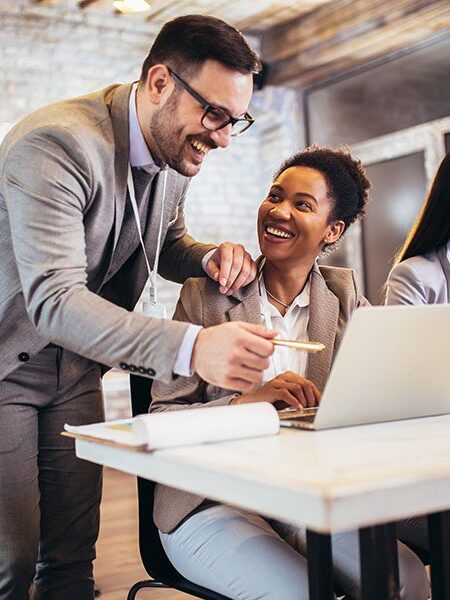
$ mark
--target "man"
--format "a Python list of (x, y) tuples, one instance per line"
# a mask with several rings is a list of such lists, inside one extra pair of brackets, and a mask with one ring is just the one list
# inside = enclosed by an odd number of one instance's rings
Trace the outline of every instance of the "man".
[[(221, 292), (230, 294), (253, 279), (256, 267), (242, 247), (226, 243), (218, 247), (197, 243), (186, 233), (183, 205), (189, 177), (196, 176), (208, 151), (228, 145), (233, 131), (248, 127), (253, 119), (246, 113), (252, 91), (252, 73), (258, 69), (258, 60), (238, 31), (218, 19), (192, 15), (176, 19), (163, 27), (143, 65), (141, 80), (136, 85), (113, 85), (97, 93), (48, 106), (25, 118), (8, 134), (0, 150), (0, 400), (0, 600), (25, 600), (33, 576), (35, 597), (41, 600), (83, 600), (93, 598), (92, 562), (98, 529), (101, 476), (99, 467), (75, 459), (71, 442), (59, 435), (65, 422), (80, 424), (102, 420), (100, 364), (168, 382), (175, 376), (197, 373), (209, 383), (244, 392), (260, 381), (272, 350), (273, 332), (243, 323), (228, 323), (205, 330), (189, 324), (157, 319), (131, 312), (154, 265), (163, 276), (177, 282), (205, 273), (219, 282)], [(153, 284), (148, 315), (161, 315)]]

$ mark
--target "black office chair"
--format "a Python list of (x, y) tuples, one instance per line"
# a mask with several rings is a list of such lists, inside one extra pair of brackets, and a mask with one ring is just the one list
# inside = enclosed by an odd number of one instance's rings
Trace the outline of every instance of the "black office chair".
[[(139, 581), (133, 585), (128, 594), (127, 600), (134, 600), (139, 590), (146, 588), (169, 588), (176, 589), (201, 599), (208, 600), (230, 600), (224, 596), (191, 582), (182, 576), (173, 566), (166, 555), (161, 543), (158, 530), (153, 520), (153, 499), (155, 482), (144, 479), (137, 477), (139, 525), (139, 543), (141, 559), (144, 567), (152, 580)], [(130, 381), (132, 412), (133, 416), (147, 413), (151, 399), (151, 379), (131, 375)]]

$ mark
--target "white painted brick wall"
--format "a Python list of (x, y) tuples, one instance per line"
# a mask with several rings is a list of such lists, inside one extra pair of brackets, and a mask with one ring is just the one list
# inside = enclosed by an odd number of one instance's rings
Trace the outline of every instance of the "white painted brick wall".
[[(139, 77), (141, 64), (156, 33), (151, 25), (138, 20), (101, 15), (93, 11), (79, 11), (74, 0), (67, 0), (58, 5), (33, 5), (27, 0), (0, 0), (0, 88), (3, 92), (0, 107), (0, 122), (14, 122), (38, 107), (60, 99), (86, 93), (114, 82), (127, 82)], [(217, 242), (227, 240), (243, 243), (255, 257), (258, 253), (255, 228), (256, 211), (267, 189), (273, 172), (281, 161), (301, 145), (300, 109), (297, 97), (292, 90), (268, 89), (255, 95), (250, 111), (257, 119), (257, 123), (241, 137), (233, 139), (229, 149), (212, 151), (199, 174), (193, 181), (187, 197), (186, 215), (189, 230), (198, 240)], [(107, 412), (109, 419), (128, 413), (128, 403), (123, 397), (127, 379), (120, 380), (113, 374), (110, 378)], [(176, 303), (179, 286), (169, 282), (161, 281), (160, 298), (166, 303), (171, 314)]]

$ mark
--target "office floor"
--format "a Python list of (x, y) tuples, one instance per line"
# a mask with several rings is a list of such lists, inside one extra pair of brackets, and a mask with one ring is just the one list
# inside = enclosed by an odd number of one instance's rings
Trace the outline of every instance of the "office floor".
[[(136, 509), (136, 485), (135, 478), (126, 474), (110, 469), (105, 469), (100, 535), (97, 547), (97, 558), (95, 562), (95, 569), (96, 585), (101, 591), (100, 600), (125, 600), (129, 589), (136, 581), (148, 578), (141, 564), (138, 547)], [(149, 589), (140, 591), (138, 595), (139, 600), (190, 600), (194, 597), (172, 590), (153, 590)]]

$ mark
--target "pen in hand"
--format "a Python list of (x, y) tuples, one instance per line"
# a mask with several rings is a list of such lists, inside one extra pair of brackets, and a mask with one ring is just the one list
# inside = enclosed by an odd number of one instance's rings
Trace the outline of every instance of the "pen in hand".
[(325, 346), (323, 343), (306, 340), (292, 340), (272, 339), (271, 342), (276, 346), (281, 346), (290, 348), (295, 350), (308, 352), (311, 353), (315, 353), (324, 350)]

